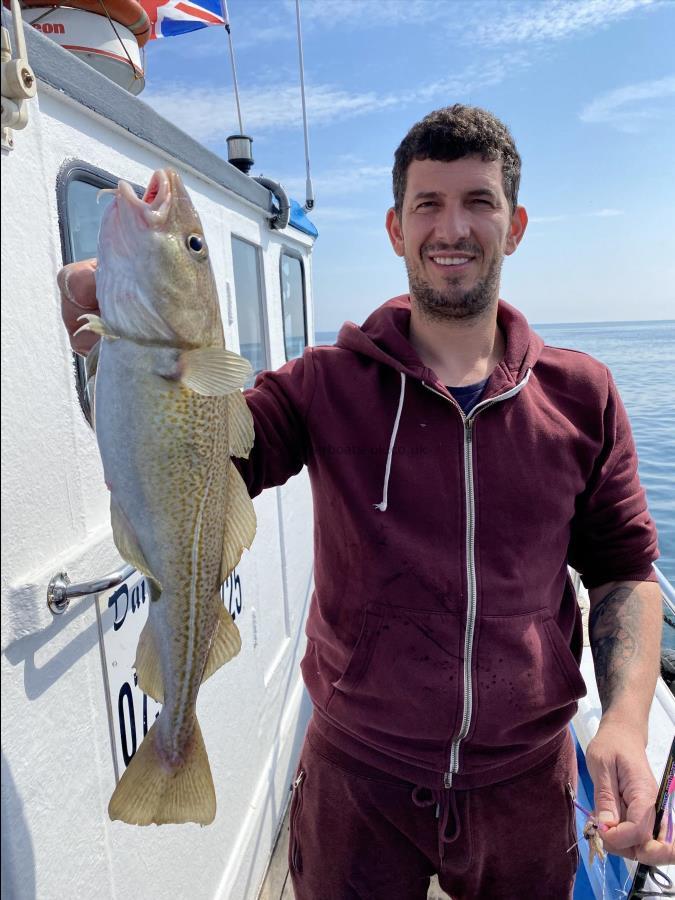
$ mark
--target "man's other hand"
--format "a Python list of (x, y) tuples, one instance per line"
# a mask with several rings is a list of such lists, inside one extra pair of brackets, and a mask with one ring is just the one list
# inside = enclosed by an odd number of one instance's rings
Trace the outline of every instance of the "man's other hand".
[(653, 865), (675, 864), (675, 846), (665, 841), (665, 821), (658, 839), (652, 838), (655, 816), (655, 805), (658, 789), (645, 753), (643, 734), (623, 724), (606, 722), (601, 724), (595, 738), (589, 743), (586, 754), (586, 761), (594, 786), (595, 815), (605, 828), (600, 833), (605, 849), (610, 853)]
[(99, 339), (99, 335), (87, 330), (81, 332), (75, 336), (75, 332), (85, 323), (77, 319), (87, 313), (100, 314), (96, 293), (95, 272), (97, 264), (97, 259), (89, 259), (67, 265), (58, 272), (57, 281), (61, 294), (61, 308), (63, 320), (70, 337), (70, 341), (73, 351), (86, 356)]

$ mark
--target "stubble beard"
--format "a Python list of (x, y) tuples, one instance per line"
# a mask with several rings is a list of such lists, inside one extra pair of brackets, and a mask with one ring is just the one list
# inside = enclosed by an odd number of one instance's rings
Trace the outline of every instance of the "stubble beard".
[(496, 305), (498, 299), (503, 255), (498, 255), (492, 262), (484, 279), (480, 280), (470, 290), (461, 290), (461, 278), (449, 276), (446, 280), (446, 289), (436, 290), (424, 279), (419, 269), (413, 267), (406, 257), (405, 262), (408, 275), (411, 296), (422, 314), (427, 318), (438, 321), (455, 321), (479, 318)]

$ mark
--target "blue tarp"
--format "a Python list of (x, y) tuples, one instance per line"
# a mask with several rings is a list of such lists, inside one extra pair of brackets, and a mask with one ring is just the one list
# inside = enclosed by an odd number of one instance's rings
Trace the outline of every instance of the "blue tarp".
[(296, 201), (291, 199), (290, 204), (291, 208), (289, 224), (314, 238), (318, 238), (318, 231), (314, 225), (306, 215), (302, 206)]

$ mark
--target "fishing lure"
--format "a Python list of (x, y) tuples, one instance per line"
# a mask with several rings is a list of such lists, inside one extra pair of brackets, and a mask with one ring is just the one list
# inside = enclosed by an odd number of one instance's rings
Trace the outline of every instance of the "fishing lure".
[[(605, 858), (606, 854), (603, 847), (603, 843), (599, 833), (601, 827), (599, 822), (591, 815), (587, 813), (589, 816), (582, 832), (584, 837), (588, 842), (589, 850), (589, 865), (592, 866), (596, 857), (602, 862)], [(574, 804), (581, 809), (578, 804)]]
[(601, 862), (605, 860), (606, 854), (600, 833), (607, 830), (609, 826), (599, 822), (595, 815), (578, 803), (573, 787), (569, 782), (567, 786), (574, 806), (587, 817), (582, 833), (588, 843), (589, 849), (589, 863), (591, 867), (597, 857)]

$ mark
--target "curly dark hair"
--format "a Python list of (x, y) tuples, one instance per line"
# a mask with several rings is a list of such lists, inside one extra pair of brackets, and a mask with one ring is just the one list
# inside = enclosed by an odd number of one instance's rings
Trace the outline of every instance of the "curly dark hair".
[(400, 216), (406, 187), (408, 167), (413, 160), (425, 160), (452, 161), (470, 155), (479, 155), (484, 161), (501, 160), (503, 185), (512, 213), (516, 208), (520, 180), (521, 160), (510, 132), (506, 126), (491, 113), (481, 108), (455, 104), (430, 113), (412, 127), (396, 150), (393, 171), (393, 189), (395, 210)]

